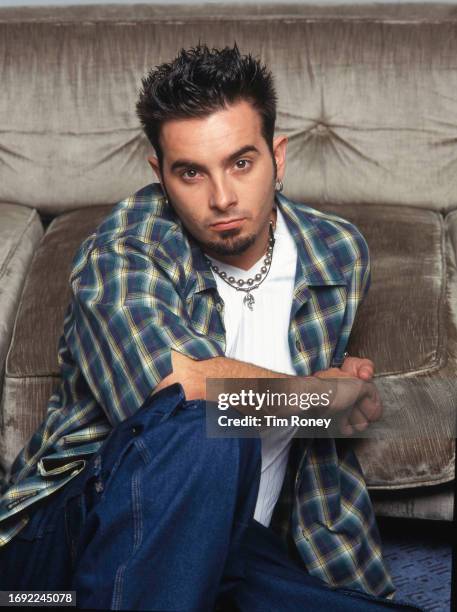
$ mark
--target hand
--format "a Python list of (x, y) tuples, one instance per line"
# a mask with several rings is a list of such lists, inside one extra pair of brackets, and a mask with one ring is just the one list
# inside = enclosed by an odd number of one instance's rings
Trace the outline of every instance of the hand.
[[(345, 435), (350, 435), (357, 431), (364, 431), (370, 423), (379, 419), (382, 414), (382, 406), (379, 394), (372, 380), (365, 380), (352, 375), (341, 368), (331, 368), (327, 370), (318, 372), (314, 374), (317, 378), (333, 380), (335, 391), (330, 406), (331, 413), (341, 413), (340, 430)], [(357, 368), (356, 361), (361, 362), (370, 361), (353, 358), (354, 360), (353, 366)]]
[(341, 367), (341, 371), (345, 372), (349, 374), (354, 377), (369, 381), (372, 380), (374, 373), (374, 364), (371, 360), (364, 358), (353, 357), (349, 356), (350, 357), (346, 357)]

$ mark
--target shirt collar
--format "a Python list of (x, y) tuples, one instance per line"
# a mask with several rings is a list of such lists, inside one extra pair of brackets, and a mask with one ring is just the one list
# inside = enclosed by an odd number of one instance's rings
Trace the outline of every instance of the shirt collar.
[(346, 281), (324, 237), (319, 230), (311, 215), (302, 207), (292, 202), (281, 194), (277, 194), (277, 202), (285, 218), (286, 223), (295, 240), (303, 276), (308, 285), (346, 285)]

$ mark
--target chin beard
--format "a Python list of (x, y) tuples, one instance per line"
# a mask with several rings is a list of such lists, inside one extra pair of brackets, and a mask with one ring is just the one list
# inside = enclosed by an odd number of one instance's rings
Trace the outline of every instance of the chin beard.
[(240, 255), (246, 251), (256, 240), (257, 236), (253, 234), (243, 237), (234, 237), (232, 232), (229, 230), (226, 232), (221, 232), (221, 241), (205, 242), (199, 242), (200, 246), (204, 251), (224, 256), (235, 256)]

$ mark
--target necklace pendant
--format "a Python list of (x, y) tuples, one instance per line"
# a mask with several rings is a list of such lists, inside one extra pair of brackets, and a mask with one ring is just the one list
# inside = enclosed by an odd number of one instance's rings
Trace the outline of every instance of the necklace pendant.
[(248, 292), (245, 296), (243, 300), (243, 304), (247, 305), (250, 310), (252, 311), (253, 309), (253, 304), (255, 303), (255, 299), (254, 298), (250, 292)]

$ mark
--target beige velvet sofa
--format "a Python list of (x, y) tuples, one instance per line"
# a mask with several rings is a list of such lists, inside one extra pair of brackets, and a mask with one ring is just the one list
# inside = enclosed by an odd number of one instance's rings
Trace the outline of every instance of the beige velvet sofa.
[[(353, 220), (367, 237), (373, 260), (372, 286), (351, 339), (350, 352), (374, 359), (381, 382), (389, 387), (388, 418), (407, 415), (416, 429), (411, 435), (353, 442), (380, 515), (451, 520), (454, 467), (454, 441), (439, 426), (457, 404), (457, 5), (340, 5), (335, 7), (277, 3), (264, 5), (174, 6), (143, 5), (0, 9), (0, 285), (1, 455), (3, 472), (45, 416), (47, 400), (59, 382), (57, 348), (69, 295), (68, 278), (74, 252), (115, 203), (154, 179), (145, 160), (150, 148), (133, 113), (141, 76), (147, 69), (174, 56), (177, 50), (203, 41), (214, 47), (237, 42), (241, 50), (259, 55), (274, 71), (279, 97), (277, 132), (289, 135), (288, 166), (284, 189), (287, 196)], [(423, 415), (432, 415), (425, 431), (420, 432)]]

